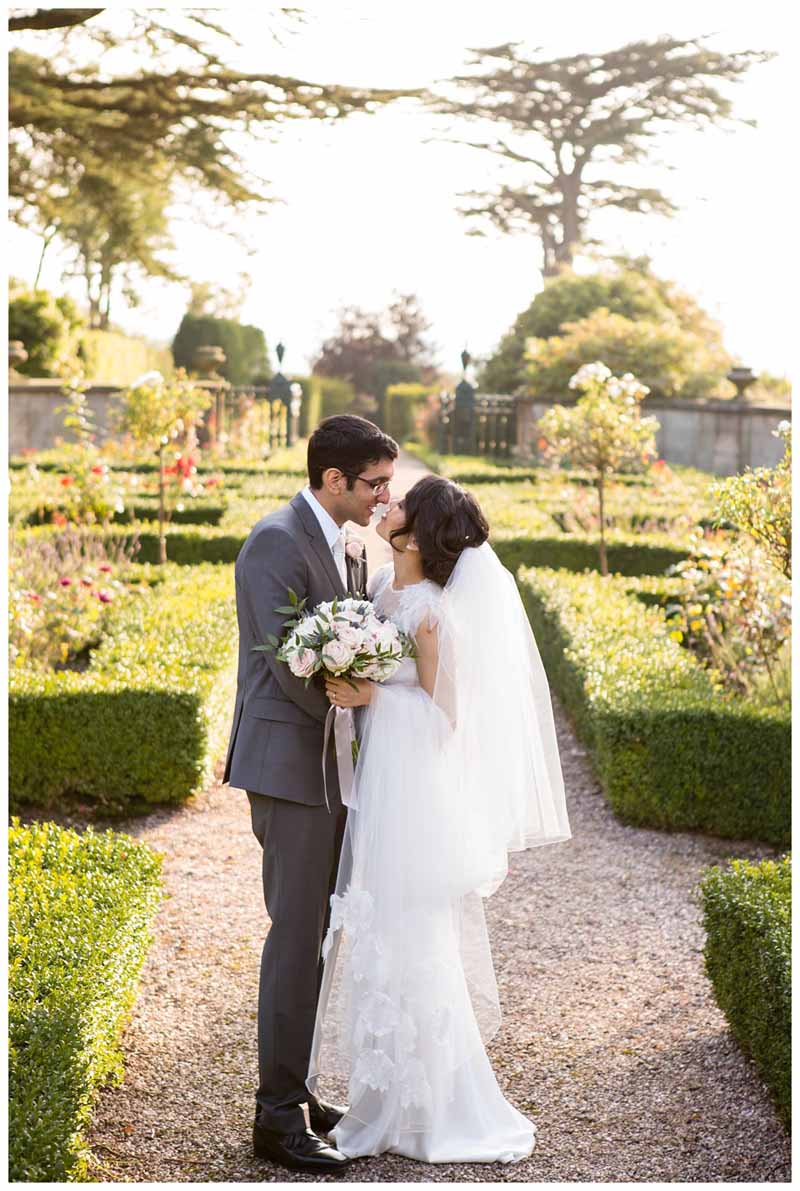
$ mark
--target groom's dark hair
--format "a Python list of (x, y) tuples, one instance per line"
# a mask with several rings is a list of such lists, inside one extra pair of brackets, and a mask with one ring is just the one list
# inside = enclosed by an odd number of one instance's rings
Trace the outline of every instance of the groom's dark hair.
[(396, 441), (367, 419), (354, 415), (343, 414), (327, 417), (321, 421), (310, 437), (307, 452), (307, 468), (311, 489), (319, 489), (322, 485), (322, 474), (328, 468), (335, 467), (354, 475), (347, 477), (347, 486), (350, 490), (355, 484), (354, 476), (361, 472), (365, 466), (375, 463), (384, 458), (394, 460), (400, 452)]

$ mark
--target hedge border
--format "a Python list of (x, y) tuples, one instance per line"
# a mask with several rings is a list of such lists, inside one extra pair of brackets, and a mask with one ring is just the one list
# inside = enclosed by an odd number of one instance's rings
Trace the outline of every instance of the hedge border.
[(83, 834), (46, 822), (23, 827), (14, 818), (9, 835), (10, 868), (9, 931), (10, 957), (9, 994), (10, 1051), (9, 1070), (9, 1177), (16, 1182), (74, 1182), (86, 1179), (88, 1153), (82, 1133), (90, 1118), (95, 1089), (105, 1083), (120, 1083), (123, 1069), (119, 1038), (136, 996), (141, 968), (152, 937), (149, 926), (161, 900), (161, 857), (140, 841), (109, 831), (96, 835), (90, 827)]
[(93, 652), (86, 672), (13, 670), (9, 682), (9, 794), (12, 809), (28, 804), (47, 808), (85, 798), (108, 815), (145, 811), (153, 804), (181, 803), (207, 780), (229, 724), (235, 678), (236, 640), (232, 573), (220, 567), (169, 568), (166, 577), (148, 593), (120, 602), (111, 615), (103, 643)]
[(704, 951), (705, 966), (717, 1001), (742, 1049), (752, 1057), (769, 1089), (786, 1130), (791, 1130), (791, 855), (775, 860), (765, 860), (755, 865), (745, 860), (731, 860), (726, 870), (716, 865), (707, 870), (701, 883), (706, 939)]
[[(791, 719), (782, 710), (757, 708), (742, 701), (732, 703), (715, 694), (705, 671), (685, 649), (670, 639), (661, 608), (647, 607), (625, 589), (625, 578), (529, 568), (518, 572), (519, 587), (551, 685), (573, 717), (577, 733), (586, 744), (611, 807), (624, 823), (667, 830), (698, 830), (726, 838), (758, 840), (785, 847), (791, 840)], [(602, 602), (592, 603), (592, 586), (601, 584)]]

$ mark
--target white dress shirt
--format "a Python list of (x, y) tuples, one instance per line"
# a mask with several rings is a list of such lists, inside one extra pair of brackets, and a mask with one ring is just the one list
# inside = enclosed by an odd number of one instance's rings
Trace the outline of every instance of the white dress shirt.
[(308, 484), (301, 492), (314, 513), (330, 548), (345, 588), (347, 587), (347, 578), (344, 543), (344, 532), (317, 499)]

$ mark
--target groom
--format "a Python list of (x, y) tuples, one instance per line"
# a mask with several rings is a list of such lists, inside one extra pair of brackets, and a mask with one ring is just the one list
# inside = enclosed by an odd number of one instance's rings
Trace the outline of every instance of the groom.
[[(350, 1160), (323, 1139), (346, 1111), (318, 1103), (305, 1088), (321, 977), (321, 945), (327, 926), (346, 814), (340, 799), (333, 738), (325, 756), (329, 810), (325, 804), (322, 769), (323, 725), (330, 705), (323, 689), (312, 682), (307, 686), (271, 653), (253, 651), (271, 635), (283, 637), (285, 615), (274, 610), (287, 604), (290, 587), (311, 611), (318, 603), (366, 591), (366, 553), (346, 546), (342, 527), (348, 520), (367, 527), (376, 506), (387, 503), (398, 445), (374, 424), (354, 415), (324, 418), (309, 440), (307, 460), (309, 484), (286, 505), (262, 518), (251, 531), (238, 556), (235, 568), (239, 653), (236, 699), (224, 780), (248, 793), (253, 830), (263, 849), (262, 875), (265, 901), (271, 923), (261, 960), (258, 1018), (259, 1086), (256, 1096), (254, 1152), (287, 1168), (319, 1174), (342, 1173)], [(311, 1129), (306, 1127), (302, 1104), (308, 1104)]]

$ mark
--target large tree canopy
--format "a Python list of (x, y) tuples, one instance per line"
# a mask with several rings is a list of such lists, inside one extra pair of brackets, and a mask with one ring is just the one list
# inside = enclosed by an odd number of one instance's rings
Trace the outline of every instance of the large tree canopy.
[[(37, 48), (37, 35), (49, 10), (38, 10), (37, 17), (15, 18), (19, 43), (11, 49), (9, 64), (10, 190), (16, 212), (37, 203), (37, 179), (54, 176), (57, 167), (73, 170), (76, 162), (96, 171), (106, 164), (140, 170), (167, 159), (173, 171), (235, 203), (267, 198), (264, 180), (249, 178), (229, 135), (242, 131), (261, 137), (286, 121), (300, 118), (335, 119), (357, 112), (372, 112), (404, 92), (318, 84), (265, 71), (256, 73), (234, 70), (224, 60), (225, 47), (237, 44), (229, 31), (205, 18), (205, 10), (110, 10), (105, 25), (106, 10), (83, 10), (92, 19), (63, 30), (63, 50), (55, 58)], [(103, 67), (103, 56), (123, 48), (142, 60), (138, 67), (120, 72)], [(261, 13), (267, 58), (271, 19), (276, 13)]]
[(432, 110), (480, 124), (481, 140), (457, 140), (495, 155), (515, 170), (514, 180), (502, 181), (494, 190), (468, 193), (461, 213), (475, 221), (470, 234), (484, 234), (487, 224), (506, 232), (534, 230), (541, 240), (544, 276), (555, 276), (560, 265), (571, 264), (578, 246), (588, 242), (587, 223), (592, 213), (608, 206), (632, 212), (670, 214), (676, 210), (672, 201), (657, 188), (637, 186), (627, 167), (645, 163), (656, 135), (680, 125), (700, 129), (734, 122), (732, 102), (718, 84), (738, 82), (751, 65), (769, 60), (773, 53), (751, 50), (735, 53), (713, 52), (701, 38), (682, 40), (666, 36), (633, 42), (607, 53), (585, 53), (549, 60), (524, 53), (519, 42), (473, 50), (470, 64), (483, 70), (453, 78), (447, 91), (427, 98)]
[[(177, 270), (162, 254), (171, 248), (168, 212), (174, 218), (177, 200), (189, 196), (193, 219), (197, 219), (197, 188), (233, 207), (269, 200), (267, 180), (250, 176), (233, 142), (244, 131), (251, 138), (269, 138), (287, 121), (306, 118), (333, 120), (359, 112), (373, 112), (403, 92), (318, 84), (265, 71), (256, 73), (233, 69), (225, 59), (240, 47), (228, 29), (210, 19), (207, 10), (167, 9), (20, 9), (11, 15), (9, 184), (12, 218), (42, 236), (43, 255), (50, 243), (58, 239), (72, 255), (73, 269), (85, 279), (92, 325), (108, 326), (112, 287), (124, 278), (127, 298), (135, 298), (131, 280), (146, 275), (178, 280)], [(298, 19), (298, 10), (266, 9), (257, 15), (266, 60), (281, 21)]]

